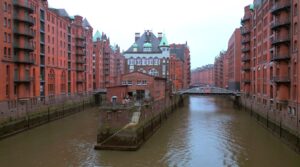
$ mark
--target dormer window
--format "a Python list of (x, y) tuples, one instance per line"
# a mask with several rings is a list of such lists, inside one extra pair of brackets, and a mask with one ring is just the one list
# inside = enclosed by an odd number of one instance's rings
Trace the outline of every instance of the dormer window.
[(151, 52), (152, 50), (152, 44), (148, 42), (147, 42), (145, 43), (144, 43), (143, 47), (143, 51), (146, 52)]
[(134, 43), (132, 47), (133, 47), (133, 52), (138, 52), (138, 47), (137, 43)]

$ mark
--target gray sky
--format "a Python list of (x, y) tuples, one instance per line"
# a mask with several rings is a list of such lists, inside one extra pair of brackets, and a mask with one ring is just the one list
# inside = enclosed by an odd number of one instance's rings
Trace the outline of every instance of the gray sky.
[(48, 0), (50, 7), (59, 8), (65, 8), (70, 15), (74, 15), (78, 14), (87, 18), (94, 29), (94, 33), (97, 30), (105, 32), (110, 38), (112, 44), (119, 44), (122, 50), (126, 50), (134, 43), (134, 32), (142, 32), (147, 29), (151, 30), (156, 34), (159, 32), (165, 32), (169, 43), (185, 43), (187, 40), (191, 53), (191, 59), (192, 69), (206, 64), (213, 63), (215, 57), (222, 50), (226, 50), (228, 40), (236, 27), (240, 27), (240, 20), (243, 15), (244, 7), (254, 1), (252, 0), (146, 0), (58, 0)]

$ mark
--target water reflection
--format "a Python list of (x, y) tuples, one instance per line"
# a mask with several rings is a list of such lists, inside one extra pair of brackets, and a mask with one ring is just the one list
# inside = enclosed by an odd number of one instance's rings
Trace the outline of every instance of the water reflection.
[(207, 166), (211, 167), (228, 166), (278, 166), (300, 167), (300, 156), (291, 150), (269, 132), (261, 126), (245, 112), (233, 107), (233, 104), (224, 97), (207, 97), (191, 96), (186, 102), (185, 108), (180, 108), (173, 114), (169, 118), (155, 134), (143, 145), (141, 149), (135, 152), (101, 151), (94, 151), (93, 147), (95, 143), (98, 123), (98, 115), (97, 110), (81, 113), (75, 115), (40, 127), (12, 137), (5, 140), (0, 141), (0, 166), (22, 166), (26, 167), (43, 166), (85, 166), (89, 167), (98, 166), (129, 167), (152, 166)]

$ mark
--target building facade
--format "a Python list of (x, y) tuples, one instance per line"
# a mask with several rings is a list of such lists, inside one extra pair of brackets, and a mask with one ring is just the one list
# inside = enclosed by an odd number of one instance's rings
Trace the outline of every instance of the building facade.
[(158, 77), (169, 78), (169, 65), (170, 49), (165, 35), (159, 32), (157, 38), (152, 31), (146, 30), (140, 37), (140, 33), (135, 33), (135, 41), (131, 47), (126, 51), (124, 53), (124, 57), (126, 58), (125, 73), (129, 73), (132, 72), (137, 71), (149, 74)]
[(158, 77), (140, 72), (131, 72), (133, 73), (124, 74), (122, 77), (122, 85), (127, 85), (128, 87), (128, 96), (136, 99), (137, 100), (147, 99), (158, 100), (166, 98), (167, 82), (166, 78)]
[(125, 57), (121, 54), (120, 49), (118, 45), (112, 46), (110, 43), (110, 39), (103, 33), (99, 33), (101, 32), (97, 31), (94, 36), (93, 39), (94, 46), (93, 55), (94, 62), (93, 67), (93, 74), (94, 82), (93, 86), (94, 90), (104, 89), (105, 88), (120, 85), (121, 83), (121, 75), (125, 73)]
[(216, 87), (225, 88), (227, 89), (228, 87), (228, 59), (227, 52), (225, 51), (221, 52), (220, 53), (215, 59), (214, 66), (214, 84)]
[(215, 82), (214, 81), (214, 66), (213, 64), (209, 64), (198, 68), (194, 70), (192, 70), (191, 75), (191, 86), (214, 86)]
[(242, 98), (244, 103), (249, 107), (253, 106), (253, 110), (257, 111), (260, 115), (279, 125), (293, 134), (299, 134), (300, 130), (299, 125), (300, 121), (299, 100), (300, 91), (298, 87), (300, 81), (298, 76), (300, 67), (298, 63), (299, 55), (298, 51), (299, 45), (298, 41), (299, 37), (299, 9), (298, 5), (299, 1), (295, 0), (255, 0), (253, 5), (246, 6), (241, 29), (243, 50), (242, 63), (242, 91), (244, 94)]
[(19, 104), (26, 104), (27, 108), (38, 103), (53, 103), (78, 94), (87, 94), (93, 92), (93, 58), (93, 46), (92, 35), (93, 29), (90, 25), (87, 20), (80, 16), (69, 16), (67, 12), (63, 9), (57, 9), (49, 8), (47, 0), (1, 0), (0, 21), (1, 23), (0, 30), (0, 57), (2, 61), (0, 63), (0, 74), (7, 80), (4, 82), (0, 82), (0, 99), (1, 113), (13, 111), (19, 111), (20, 107)]
[(191, 75), (190, 56), (190, 51), (188, 46), (186, 42), (185, 44), (171, 44), (170, 47), (170, 57), (169, 74), (170, 78), (168, 78), (172, 81), (173, 85), (173, 91), (175, 91), (189, 88), (191, 81)]
[(235, 29), (235, 30), (230, 38), (228, 42), (227, 54), (228, 62), (228, 89), (231, 90), (236, 91), (240, 91), (240, 87), (241, 67), (241, 36), (240, 29)]

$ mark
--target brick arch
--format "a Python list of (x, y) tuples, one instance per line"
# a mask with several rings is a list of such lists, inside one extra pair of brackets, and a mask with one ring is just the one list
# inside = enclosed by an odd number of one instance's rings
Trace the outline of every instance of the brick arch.
[(49, 95), (54, 95), (55, 93), (55, 78), (56, 80), (55, 75), (55, 71), (52, 69), (51, 68), (48, 74), (48, 91)]
[(66, 81), (67, 83), (66, 71), (62, 71), (61, 76), (61, 86), (60, 84), (61, 88), (62, 89), (60, 89), (62, 94), (66, 93)]

